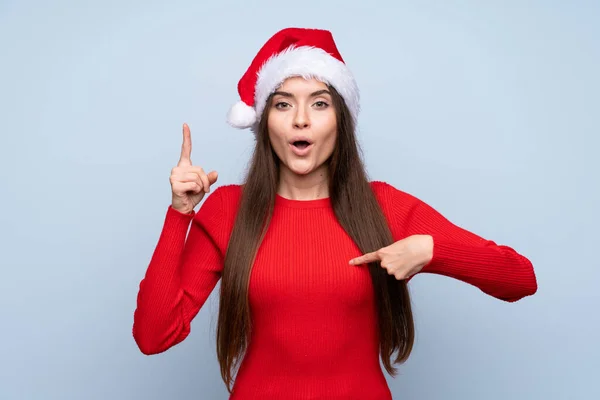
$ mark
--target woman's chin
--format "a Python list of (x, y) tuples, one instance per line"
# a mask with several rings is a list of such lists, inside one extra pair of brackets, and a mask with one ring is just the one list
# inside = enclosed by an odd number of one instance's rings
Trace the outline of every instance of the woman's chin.
[(292, 163), (288, 165), (288, 169), (295, 174), (300, 175), (306, 175), (313, 171), (314, 170), (311, 163), (294, 161)]
[(302, 170), (295, 169), (291, 169), (292, 172), (297, 175), (308, 175), (308, 174), (313, 171), (310, 169), (300, 169)]

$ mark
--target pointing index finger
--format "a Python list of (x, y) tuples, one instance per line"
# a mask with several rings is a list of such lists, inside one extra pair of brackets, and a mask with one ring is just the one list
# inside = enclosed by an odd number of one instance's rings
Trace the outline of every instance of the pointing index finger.
[(179, 165), (191, 165), (191, 152), (192, 146), (191, 139), (191, 135), (189, 127), (185, 122), (183, 125), (183, 141), (182, 145), (180, 158)]
[(367, 253), (354, 259), (350, 260), (350, 264), (353, 265), (361, 265), (367, 263), (376, 261), (379, 259), (375, 251), (370, 253)]

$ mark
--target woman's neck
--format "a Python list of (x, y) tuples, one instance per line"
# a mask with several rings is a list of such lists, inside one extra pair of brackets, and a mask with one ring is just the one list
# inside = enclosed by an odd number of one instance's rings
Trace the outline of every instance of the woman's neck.
[(281, 171), (279, 184), (277, 193), (283, 197), (294, 200), (314, 200), (329, 197), (328, 172), (326, 166), (322, 166), (326, 168), (320, 168), (306, 175), (299, 175), (287, 169)]

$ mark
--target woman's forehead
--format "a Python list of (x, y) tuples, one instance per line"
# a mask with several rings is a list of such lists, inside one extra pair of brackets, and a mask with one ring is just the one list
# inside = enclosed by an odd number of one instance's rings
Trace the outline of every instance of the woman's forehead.
[(277, 90), (289, 92), (304, 92), (309, 93), (313, 92), (317, 90), (327, 89), (329, 87), (325, 83), (315, 78), (305, 78), (300, 76), (287, 78), (277, 89)]

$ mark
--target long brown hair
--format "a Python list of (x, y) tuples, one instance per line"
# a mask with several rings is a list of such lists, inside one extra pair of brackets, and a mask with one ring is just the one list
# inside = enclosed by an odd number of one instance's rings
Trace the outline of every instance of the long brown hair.
[[(272, 94), (268, 100), (256, 131), (256, 145), (244, 182), (240, 204), (226, 253), (221, 281), (219, 312), (217, 330), (217, 352), (222, 378), (231, 394), (233, 378), (233, 370), (239, 366), (249, 342), (251, 327), (251, 317), (248, 296), (249, 279), (256, 254), (268, 228), (273, 212), (279, 180), (279, 160), (271, 146), (268, 133), (267, 119), (272, 100)], [(394, 242), (384, 215), (368, 181), (355, 136), (355, 126), (343, 99), (333, 87), (329, 87), (337, 119), (337, 138), (334, 150), (329, 160), (329, 196), (335, 214), (340, 224), (363, 253), (375, 251)], [(414, 341), (414, 326), (409, 293), (405, 281), (397, 279), (380, 266), (378, 262), (368, 264), (376, 298), (380, 355), (386, 370), (393, 377), (397, 371), (392, 364), (405, 362), (412, 349)], [(399, 352), (392, 362), (392, 356), (395, 351)]]

